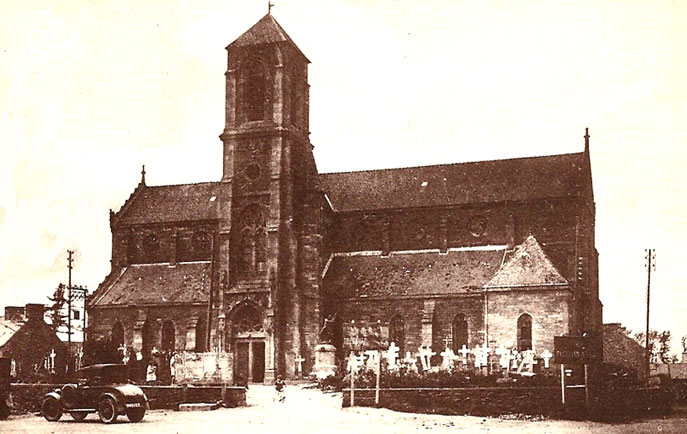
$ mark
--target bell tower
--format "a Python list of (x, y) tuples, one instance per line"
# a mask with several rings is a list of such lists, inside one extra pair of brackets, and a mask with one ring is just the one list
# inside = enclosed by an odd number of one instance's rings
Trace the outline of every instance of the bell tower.
[[(248, 375), (250, 382), (262, 378), (254, 372), (264, 366), (264, 380), (269, 381), (279, 374), (292, 378), (298, 374), (298, 360), (308, 357), (319, 325), (319, 293), (319, 285), (303, 287), (302, 282), (312, 280), (303, 276), (302, 253), (312, 241), (312, 224), (304, 221), (305, 211), (314, 196), (317, 174), (309, 138), (309, 90), (307, 72), (309, 61), (269, 12), (253, 26), (228, 46), (228, 68), (226, 74), (226, 101), (225, 128), (220, 137), (223, 143), (223, 173), (220, 185), (220, 224), (218, 236), (218, 265), (221, 287), (217, 312), (217, 329), (215, 341), (227, 351), (234, 353), (235, 376)], [(239, 332), (237, 311), (244, 312), (247, 304), (257, 317), (255, 330)], [(247, 370), (240, 366), (242, 359), (250, 366)]]

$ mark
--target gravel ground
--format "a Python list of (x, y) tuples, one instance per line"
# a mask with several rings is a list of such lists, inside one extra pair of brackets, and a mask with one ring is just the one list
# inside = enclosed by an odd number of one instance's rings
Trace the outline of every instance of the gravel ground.
[(118, 432), (125, 433), (212, 433), (216, 432), (263, 433), (364, 433), (449, 432), (465, 429), (469, 432), (514, 433), (647, 433), (655, 432), (680, 433), (687, 432), (687, 409), (678, 409), (670, 418), (642, 421), (631, 424), (605, 424), (589, 422), (551, 420), (539, 420), (533, 421), (463, 416), (448, 416), (402, 413), (389, 410), (360, 407), (341, 409), (341, 394), (323, 394), (316, 390), (303, 390), (295, 386), (287, 386), (285, 403), (275, 402), (276, 393), (271, 386), (250, 386), (248, 397), (248, 407), (232, 409), (221, 409), (209, 412), (178, 412), (162, 410), (148, 412), (143, 422), (135, 424), (128, 422), (125, 417), (120, 417), (118, 423), (111, 425), (102, 425), (95, 414), (91, 415), (83, 422), (74, 422), (67, 414), (58, 422), (47, 422), (41, 417), (30, 415), (15, 417), (0, 423), (0, 432), (67, 433)]

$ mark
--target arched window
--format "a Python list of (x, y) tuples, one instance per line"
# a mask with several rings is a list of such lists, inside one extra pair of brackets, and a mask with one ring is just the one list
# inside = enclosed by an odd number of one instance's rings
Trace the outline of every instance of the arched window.
[(248, 335), (254, 333), (263, 331), (263, 324), (261, 316), (256, 308), (249, 304), (246, 304), (239, 308), (233, 317), (232, 322), (232, 329), (233, 337), (238, 337)]
[(111, 342), (115, 348), (119, 348), (123, 346), (125, 342), (125, 334), (123, 325), (119, 320), (112, 326), (111, 337)]
[(195, 352), (203, 352), (207, 351), (206, 340), (207, 329), (205, 320), (203, 318), (199, 318), (196, 324), (195, 333)]
[(261, 61), (257, 59), (250, 59), (244, 67), (244, 74), (243, 74), (245, 90), (244, 95), (244, 104), (247, 121), (263, 120), (265, 117), (265, 113), (267, 94), (267, 78), (265, 68)]
[(532, 317), (528, 314), (523, 314), (518, 318), (517, 325), (517, 343), (518, 351), (531, 350), (532, 348)]
[(457, 354), (460, 349), (465, 345), (467, 347), (469, 346), (468, 341), (468, 323), (466, 318), (464, 314), (458, 313), (454, 318), (452, 326), (452, 341), (453, 351)]
[(245, 276), (249, 276), (259, 274), (264, 274), (266, 269), (267, 251), (267, 232), (265, 226), (265, 218), (260, 207), (256, 205), (251, 205), (244, 210), (241, 217), (240, 249), (241, 255), (240, 259), (241, 273)]
[(394, 343), (399, 347), (399, 356), (404, 358), (405, 354), (405, 326), (404, 321), (402, 317), (397, 315), (392, 318), (389, 324), (389, 344)]
[(153, 348), (155, 344), (155, 332), (154, 325), (152, 320), (149, 319), (145, 321), (142, 330), (142, 352), (145, 357), (149, 357)]
[(171, 353), (175, 348), (175, 327), (172, 321), (167, 320), (163, 323), (162, 332), (162, 350)]

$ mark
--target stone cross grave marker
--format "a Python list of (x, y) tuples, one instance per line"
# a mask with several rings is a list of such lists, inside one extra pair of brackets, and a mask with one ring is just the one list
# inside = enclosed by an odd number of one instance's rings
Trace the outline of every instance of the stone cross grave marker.
[(544, 361), (544, 368), (548, 369), (550, 366), (550, 360), (553, 356), (554, 355), (548, 351), (550, 350), (546, 349), (541, 355), (541, 357)]
[(425, 346), (421, 346), (419, 350), (419, 353), (423, 370), (426, 371), (430, 369), (431, 367), (431, 357), (437, 353), (433, 352), (430, 347)]
[(499, 366), (503, 369), (508, 369), (510, 364), (510, 349), (506, 348), (501, 343), (498, 348), (494, 351), (499, 357)]
[(455, 355), (452, 349), (450, 349), (447, 345), (445, 349), (442, 353), (439, 354), (442, 356), (442, 364), (441, 368), (444, 370), (448, 370), (452, 368), (453, 368), (453, 363)]
[(358, 372), (358, 368), (362, 365), (360, 358), (360, 356), (356, 356), (354, 352), (351, 351), (351, 352), (348, 359), (347, 367), (347, 371), (350, 372), (356, 373)]
[[(81, 369), (84, 355), (83, 348), (79, 348), (78, 353), (77, 351), (76, 366), (76, 370)], [(126, 364), (128, 362), (128, 358), (127, 356), (127, 361), (123, 362)]]
[(475, 357), (475, 367), (477, 368), (481, 368), (482, 366), (482, 356), (481, 358), (482, 349), (480, 344), (477, 344), (475, 348), (472, 351), (472, 353)]
[(464, 366), (467, 366), (467, 355), (470, 354), (470, 350), (467, 348), (465, 344), (464, 344), (460, 350), (458, 351), (462, 356), (462, 362)]
[(409, 371), (417, 373), (418, 372), (417, 365), (417, 359), (410, 351), (406, 352), (406, 356), (403, 360), (403, 361), (407, 366)]
[(384, 357), (387, 361), (390, 370), (397, 368), (396, 362), (400, 349), (392, 341), (387, 351), (384, 352)]
[(376, 350), (367, 350), (363, 353), (367, 356), (367, 361), (366, 365), (368, 369), (376, 370), (377, 362), (377, 361), (379, 357), (379, 352)]
[(527, 373), (533, 373), (533, 367), (537, 362), (534, 357), (535, 353), (531, 350), (527, 350), (523, 352), (522, 360), (517, 371), (518, 375), (525, 369)]
[(489, 363), (488, 361), (491, 350), (486, 343), (485, 345), (481, 348), (480, 359), (480, 365), (483, 367), (488, 367)]
[(511, 358), (511, 370), (517, 370), (519, 365), (519, 362), (522, 357), (520, 353), (516, 350), (513, 350), (513, 352)]
[(297, 364), (297, 373), (300, 377), (301, 376), (303, 372), (303, 368), (302, 365), (305, 360), (305, 359), (301, 357), (295, 359), (295, 363)]
[(51, 349), (51, 352), (49, 356), (50, 360), (49, 364), (49, 368), (50, 372), (55, 372), (55, 359), (56, 355), (54, 349)]

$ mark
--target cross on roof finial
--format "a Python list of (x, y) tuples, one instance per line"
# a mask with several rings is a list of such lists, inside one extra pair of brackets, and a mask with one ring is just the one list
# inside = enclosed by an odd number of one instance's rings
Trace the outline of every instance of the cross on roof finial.
[(146, 172), (145, 169), (145, 165), (142, 165), (141, 178), (141, 184), (145, 184), (145, 176)]
[(268, 1), (268, 14), (272, 13), (271, 12), (271, 8), (275, 6), (271, 1)]

